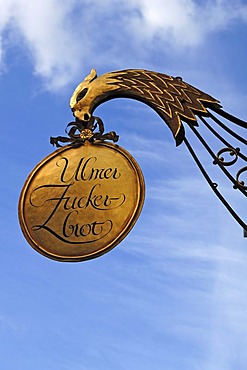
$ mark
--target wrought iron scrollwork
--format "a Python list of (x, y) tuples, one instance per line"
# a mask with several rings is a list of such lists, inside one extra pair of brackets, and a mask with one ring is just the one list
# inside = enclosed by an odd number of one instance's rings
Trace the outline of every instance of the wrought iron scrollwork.
[[(239, 157), (240, 148), (224, 148), (220, 150), (216, 155), (217, 160), (215, 160), (214, 159), (213, 164), (216, 164), (215, 165), (220, 162), (223, 166), (230, 166), (236, 163)], [(231, 156), (234, 157), (233, 159), (229, 161), (230, 160), (226, 161), (225, 159), (222, 155), (224, 154), (222, 153), (227, 153)]]
[[(209, 134), (213, 134), (213, 140), (215, 143), (215, 138), (220, 142), (218, 143), (226, 145), (222, 149), (217, 150), (215, 154), (210, 144), (209, 145), (210, 139), (208, 134), (203, 136), (207, 137), (207, 141), (199, 134), (199, 127), (189, 126), (204, 148), (213, 159), (213, 164), (218, 166), (218, 167), (226, 176), (231, 183), (233, 188), (240, 191), (243, 196), (247, 196), (247, 187), (244, 181), (240, 178), (247, 170), (246, 161), (247, 163), (247, 158), (243, 151), (246, 147), (247, 142), (243, 136), (239, 135), (236, 131), (231, 129), (229, 125), (239, 125), (242, 130), (247, 128), (247, 123), (233, 116), (229, 115), (225, 112), (222, 115), (222, 110), (216, 110), (216, 113), (228, 119), (227, 125), (209, 111), (208, 117), (203, 117), (199, 116), (199, 119), (208, 130)], [(184, 139), (185, 143), (204, 176), (214, 192), (235, 219), (243, 228), (244, 232), (244, 236), (247, 236), (247, 225), (239, 215), (232, 207), (226, 199), (219, 187), (210, 177), (204, 166), (201, 163), (186, 139)], [(226, 138), (231, 138), (240, 145), (233, 146)]]
[[(219, 163), (224, 166), (231, 166), (235, 164), (237, 162), (241, 155), (240, 148), (236, 147), (238, 148), (224, 148), (219, 151), (216, 156), (217, 159), (213, 161), (213, 164), (219, 164)], [(245, 192), (247, 190), (247, 186), (245, 186), (245, 182), (239, 179), (241, 174), (247, 171), (247, 167), (245, 165), (243, 168), (239, 169), (235, 177), (235, 183), (233, 186), (234, 189), (242, 188)], [(222, 155), (224, 153), (228, 153), (231, 157), (232, 155), (233, 159), (227, 161)]]
[[(245, 171), (247, 174), (247, 166), (244, 167), (238, 171), (236, 177), (236, 181), (240, 187), (241, 186), (246, 192), (247, 190), (247, 186), (246, 186), (244, 181), (242, 180), (240, 180), (240, 175), (242, 175)], [(234, 188), (236, 188), (235, 185)]]

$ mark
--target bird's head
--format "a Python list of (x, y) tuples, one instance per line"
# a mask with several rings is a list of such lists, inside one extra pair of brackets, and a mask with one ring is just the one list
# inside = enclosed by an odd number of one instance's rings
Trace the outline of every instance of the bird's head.
[(109, 99), (114, 91), (119, 88), (117, 84), (114, 84), (115, 80), (111, 78), (111, 73), (104, 74), (98, 77), (95, 69), (92, 69), (90, 73), (76, 88), (70, 100), (70, 106), (73, 113), (77, 120), (88, 122), (91, 118), (94, 110), (100, 103)]
[(98, 78), (97, 77), (96, 69), (92, 69), (90, 73), (76, 88), (70, 100), (70, 106), (74, 116), (79, 120), (84, 121), (89, 121), (91, 117), (92, 113), (93, 103), (95, 94), (91, 92), (95, 90), (93, 88), (92, 90), (93, 81)]

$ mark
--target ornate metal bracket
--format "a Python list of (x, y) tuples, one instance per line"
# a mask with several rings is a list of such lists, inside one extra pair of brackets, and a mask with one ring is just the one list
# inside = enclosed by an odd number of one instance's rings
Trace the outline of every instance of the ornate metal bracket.
[[(59, 147), (63, 146), (59, 143), (70, 143), (74, 145), (81, 145), (87, 140), (91, 142), (98, 140), (102, 141), (106, 140), (110, 140), (114, 142), (118, 142), (119, 136), (113, 131), (104, 134), (104, 126), (103, 121), (98, 117), (93, 116), (87, 121), (82, 121), (77, 119), (77, 120), (68, 124), (65, 131), (69, 137), (62, 136), (54, 137), (50, 137), (50, 143), (54, 146)], [(97, 128), (98, 126), (99, 132), (94, 132)]]
[[(245, 236), (247, 236), (247, 225), (239, 215), (228, 202), (219, 189), (217, 182), (212, 180), (209, 169), (204, 166), (189, 142), (183, 123), (187, 124), (194, 136), (202, 146), (200, 153), (204, 150), (211, 159), (209, 163), (217, 166), (231, 183), (233, 188), (237, 190), (241, 196), (247, 196), (247, 189), (243, 177), (247, 170), (247, 157), (244, 153), (247, 143), (246, 134), (241, 134), (239, 130), (247, 130), (247, 123), (224, 111), (218, 100), (183, 81), (181, 77), (173, 77), (160, 73), (144, 70), (125, 70), (106, 73), (98, 77), (96, 72), (93, 68), (91, 73), (77, 86), (70, 100), (70, 104), (73, 114), (76, 118), (76, 122), (70, 123), (68, 127), (72, 126), (68, 132), (69, 138), (51, 138), (51, 143), (59, 146), (59, 142), (81, 143), (85, 140), (106, 139), (117, 141), (118, 136), (114, 132), (103, 134), (102, 127), (103, 123), (99, 118), (93, 116), (93, 112), (99, 105), (108, 100), (121, 97), (134, 99), (144, 102), (156, 111), (172, 131), (177, 146), (184, 142), (203, 175), (213, 191), (238, 223), (243, 227)], [(99, 132), (94, 134), (94, 128), (99, 125)], [(202, 126), (204, 131), (201, 135), (199, 131)], [(230, 159), (224, 158), (228, 154)], [(202, 124), (199, 128), (199, 120)], [(79, 134), (74, 133), (78, 130)]]

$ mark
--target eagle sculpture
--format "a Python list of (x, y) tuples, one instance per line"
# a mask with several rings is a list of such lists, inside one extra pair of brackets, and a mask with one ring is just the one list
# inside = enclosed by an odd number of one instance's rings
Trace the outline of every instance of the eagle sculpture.
[[(247, 123), (223, 110), (220, 101), (183, 81), (181, 77), (174, 77), (161, 73), (139, 69), (130, 69), (111, 72), (98, 76), (94, 68), (90, 74), (77, 86), (70, 100), (70, 106), (76, 121), (67, 125), (72, 127), (69, 132), (69, 138), (60, 137), (51, 139), (51, 143), (59, 146), (57, 142), (77, 142), (81, 140), (110, 139), (116, 142), (118, 138), (114, 131), (103, 135), (103, 122), (97, 117), (93, 116), (95, 109), (104, 102), (116, 98), (129, 98), (141, 101), (155, 110), (172, 131), (177, 146), (184, 142), (203, 175), (214, 192), (239, 224), (243, 227), (245, 236), (247, 236), (247, 225), (222, 194), (218, 188), (218, 184), (210, 177), (207, 171), (195, 152), (187, 137), (183, 123), (187, 124), (208, 154), (212, 158), (211, 163), (218, 166), (230, 181), (234, 189), (238, 190), (241, 195), (247, 196), (247, 187), (242, 177), (247, 174), (247, 157), (244, 153), (247, 144), (246, 133), (238, 133), (247, 129)], [(199, 122), (206, 128), (213, 137), (212, 142), (219, 141), (218, 150), (213, 151), (211, 142), (207, 142), (205, 136), (201, 135), (198, 130)], [(100, 133), (92, 134), (98, 124)], [(80, 135), (75, 135), (76, 130), (79, 130)], [(240, 168), (236, 169), (236, 162)], [(234, 173), (228, 170), (232, 168)]]
[(167, 124), (171, 130), (178, 146), (183, 141), (184, 133), (184, 129), (181, 120), (195, 124), (197, 122), (195, 114), (207, 115), (207, 107), (216, 108), (220, 108), (218, 100), (182, 81), (180, 77), (173, 77), (160, 73), (143, 70), (125, 70), (112, 72), (104, 74), (98, 77), (95, 69), (92, 69), (90, 74), (86, 77), (84, 81), (77, 86), (70, 100), (70, 106), (74, 115), (78, 120), (87, 121), (91, 118), (94, 110), (102, 103), (111, 99), (123, 97), (135, 99), (144, 102), (156, 111)]

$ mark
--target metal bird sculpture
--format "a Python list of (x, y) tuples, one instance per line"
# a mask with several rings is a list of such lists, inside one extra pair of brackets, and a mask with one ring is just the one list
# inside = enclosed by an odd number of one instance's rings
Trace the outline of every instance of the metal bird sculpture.
[[(218, 166), (230, 181), (233, 187), (243, 196), (247, 196), (247, 187), (242, 179), (247, 172), (247, 158), (244, 153), (247, 143), (246, 134), (241, 134), (238, 130), (247, 130), (246, 122), (224, 111), (218, 100), (185, 82), (179, 77), (172, 77), (165, 74), (145, 70), (133, 69), (110, 72), (98, 77), (96, 72), (93, 68), (91, 73), (77, 86), (70, 100), (70, 106), (76, 121), (70, 124), (69, 138), (51, 138), (51, 143), (59, 146), (58, 142), (77, 142), (81, 140), (110, 139), (117, 142), (118, 136), (113, 132), (103, 134), (104, 129), (103, 122), (97, 117), (92, 116), (94, 111), (103, 102), (116, 98), (131, 98), (145, 103), (155, 110), (168, 126), (172, 132), (177, 146), (184, 142), (196, 163), (213, 191), (244, 230), (244, 235), (247, 236), (247, 225), (230, 205), (218, 188), (218, 184), (212, 180), (207, 171), (195, 152), (188, 140), (183, 123), (187, 124), (208, 154), (212, 158), (211, 163)], [(212, 142), (219, 141), (216, 152), (212, 149), (212, 145), (206, 141), (205, 134), (201, 135), (198, 129), (200, 123), (213, 136)], [(92, 133), (98, 125), (99, 133)], [(79, 130), (80, 135), (75, 135), (76, 130)], [(234, 174), (229, 171), (230, 166), (233, 170)], [(236, 163), (240, 168), (236, 169)]]
[(93, 68), (91, 72), (83, 82), (78, 85), (73, 94), (70, 101), (71, 108), (75, 117), (81, 121), (88, 121), (91, 117), (94, 110), (102, 103), (111, 99), (121, 97), (136, 99), (145, 103), (155, 110), (167, 124), (171, 130), (178, 146), (182, 142), (184, 135), (184, 129), (181, 120), (196, 124), (195, 112), (202, 115), (207, 115), (207, 107), (211, 106), (220, 107), (219, 101), (186, 83), (179, 77), (173, 77), (160, 73), (143, 70), (126, 70), (107, 73), (98, 77), (96, 72)]

